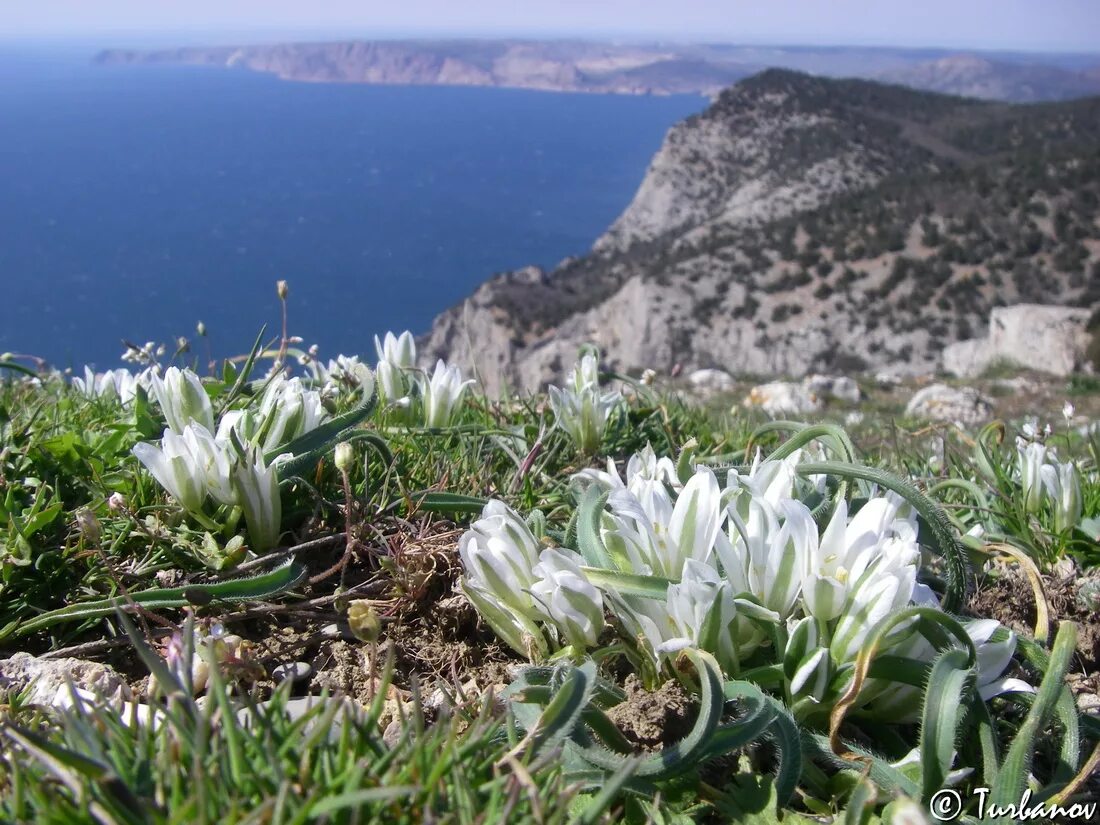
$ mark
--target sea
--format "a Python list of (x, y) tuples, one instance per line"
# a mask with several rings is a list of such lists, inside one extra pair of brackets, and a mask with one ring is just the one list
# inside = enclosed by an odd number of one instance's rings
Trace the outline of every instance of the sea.
[(532, 264), (550, 268), (568, 256), (583, 254), (629, 203), (669, 127), (707, 105), (697, 96), (645, 97), (553, 93), (505, 89), (307, 84), (239, 70), (169, 66), (96, 67), (86, 49), (0, 47), (0, 351), (37, 356), (60, 368), (117, 367), (125, 342), (189, 340), (197, 356), (227, 357), (245, 352), (262, 328), (275, 335), (282, 326), (276, 281), (288, 281), (288, 331), (329, 358), (337, 353), (373, 355), (373, 335), (389, 330), (427, 331), (434, 316), (468, 295), (492, 274)]

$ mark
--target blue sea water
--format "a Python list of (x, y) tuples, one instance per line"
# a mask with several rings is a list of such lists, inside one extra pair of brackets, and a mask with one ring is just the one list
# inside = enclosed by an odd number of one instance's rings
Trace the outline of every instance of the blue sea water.
[(280, 319), (274, 282), (285, 278), (290, 284), (290, 329), (324, 354), (373, 352), (372, 335), (388, 329), (426, 330), (433, 317), (496, 272), (531, 264), (552, 266), (566, 256), (583, 253), (629, 202), (669, 126), (706, 105), (702, 98), (593, 96), (491, 89), (296, 84), (242, 71), (180, 67), (95, 67), (85, 55), (9, 52), (0, 54), (0, 350), (39, 355), (60, 366), (114, 366), (123, 348), (120, 339), (172, 341), (205, 322), (215, 356), (245, 351), (263, 324), (273, 333)]

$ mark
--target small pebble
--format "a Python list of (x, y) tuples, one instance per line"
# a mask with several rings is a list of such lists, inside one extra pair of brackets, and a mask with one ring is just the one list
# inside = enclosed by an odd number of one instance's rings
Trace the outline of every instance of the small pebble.
[(293, 662), (279, 665), (273, 669), (272, 674), (275, 681), (279, 683), (289, 680), (292, 682), (300, 682), (309, 678), (312, 673), (312, 669), (311, 665), (305, 662)]
[(318, 634), (324, 638), (335, 639), (341, 638), (353, 641), (357, 639), (346, 624), (339, 624), (334, 622), (322, 627)]

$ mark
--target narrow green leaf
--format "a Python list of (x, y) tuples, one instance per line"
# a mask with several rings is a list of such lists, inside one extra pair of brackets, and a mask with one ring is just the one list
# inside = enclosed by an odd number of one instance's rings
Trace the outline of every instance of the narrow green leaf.
[(309, 809), (308, 819), (324, 817), (349, 809), (359, 809), (367, 805), (382, 802), (389, 802), (395, 800), (414, 796), (421, 791), (420, 787), (409, 785), (388, 786), (357, 790), (322, 799), (312, 805)]
[(293, 588), (305, 579), (308, 570), (302, 565), (289, 559), (270, 571), (253, 576), (170, 588), (159, 588), (131, 593), (128, 597), (117, 597), (73, 604), (41, 615), (16, 625), (9, 625), (0, 632), (0, 640), (10, 635), (23, 636), (58, 623), (107, 616), (134, 603), (149, 608), (177, 608), (193, 604), (198, 593), (218, 601), (246, 601), (262, 599)]
[(932, 665), (924, 695), (919, 750), (922, 773), (922, 802), (929, 804), (934, 794), (945, 787), (947, 775), (951, 770), (961, 723), (973, 684), (974, 673), (968, 666), (967, 652), (959, 649), (950, 649), (939, 654)]

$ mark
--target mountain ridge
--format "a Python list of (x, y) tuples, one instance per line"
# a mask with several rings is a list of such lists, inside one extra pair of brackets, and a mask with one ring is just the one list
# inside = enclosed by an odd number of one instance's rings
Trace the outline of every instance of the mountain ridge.
[(318, 82), (487, 86), (559, 91), (628, 94), (700, 94), (712, 97), (731, 84), (770, 67), (788, 68), (828, 76), (862, 76), (938, 91), (997, 99), (1032, 101), (1100, 94), (1100, 54), (1082, 67), (1063, 57), (1023, 55), (862, 47), (770, 47), (717, 44), (630, 44), (575, 40), (498, 40), (376, 40), (200, 47), (147, 51), (117, 49), (100, 52), (94, 62), (105, 65), (152, 64), (185, 64), (243, 68), (295, 81)]
[(585, 342), (597, 343), (620, 372), (718, 367), (734, 372), (798, 375), (817, 370), (903, 369), (914, 373), (935, 370), (943, 347), (983, 329), (991, 308), (1012, 303), (1056, 303), (1092, 307), (1100, 295), (1100, 98), (1026, 105), (976, 101), (860, 80), (835, 80), (770, 69), (725, 90), (707, 110), (674, 126), (652, 162), (633, 202), (587, 254), (548, 272), (533, 268), (497, 275), (462, 304), (440, 315), (423, 341), (424, 351), (476, 367), (490, 387), (535, 386), (555, 376)]

